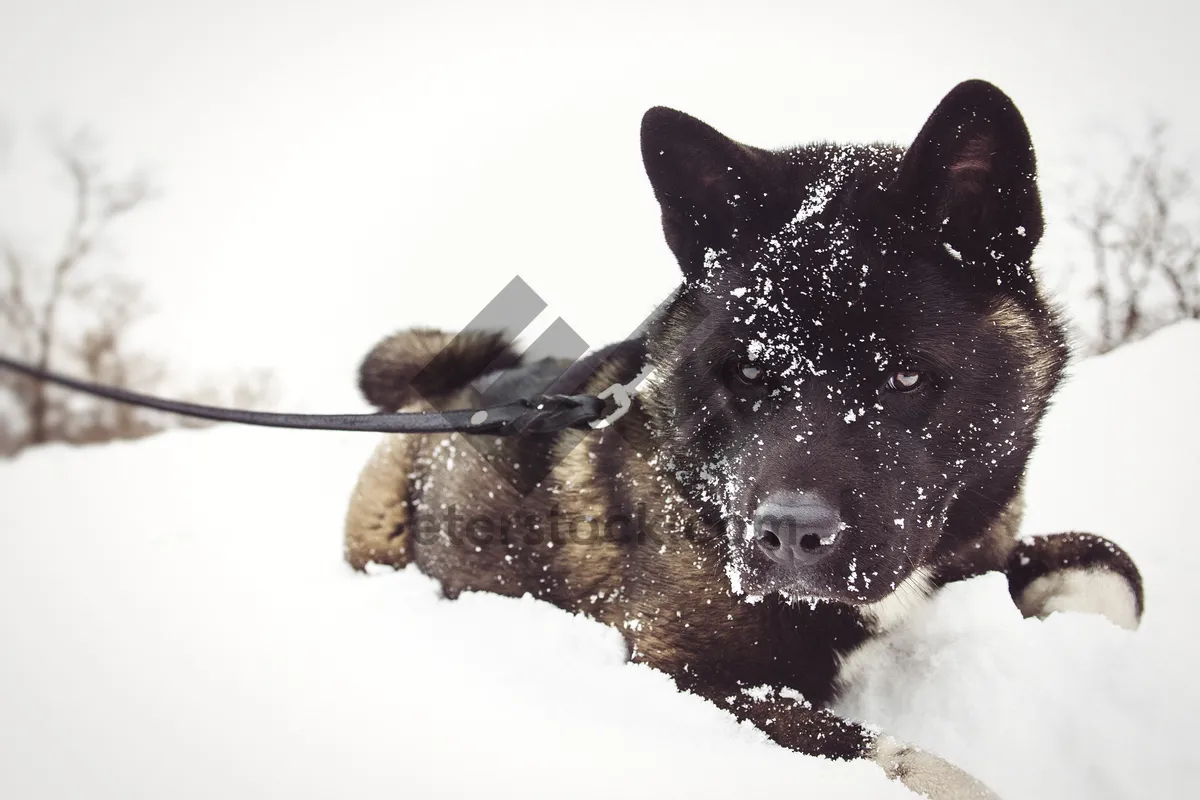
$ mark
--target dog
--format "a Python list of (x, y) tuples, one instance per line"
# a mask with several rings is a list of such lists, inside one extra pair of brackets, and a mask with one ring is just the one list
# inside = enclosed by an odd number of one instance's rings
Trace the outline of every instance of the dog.
[(775, 151), (740, 144), (684, 113), (659, 107), (644, 114), (641, 154), (683, 282), (637, 335), (570, 364), (549, 359), (526, 365), (499, 332), (406, 331), (383, 340), (367, 355), (358, 375), (365, 398), (382, 410), (459, 408), (573, 387), (591, 393), (643, 376), (631, 410), (608, 428), (507, 438), (454, 435), (387, 436), (363, 471), (348, 510), (344, 553), (352, 566), (413, 564), (438, 580), (449, 598), (465, 590), (534, 596), (622, 630), (632, 660), (649, 664), (794, 751), (840, 759), (871, 759), (914, 791), (932, 798), (994, 797), (983, 783), (934, 755), (835, 715), (828, 707), (871, 651), (869, 645), (945, 584), (991, 571), (1005, 572), (1013, 601), (1027, 618), (1069, 609), (1101, 613), (1127, 629), (1138, 626), (1144, 605), (1141, 575), (1125, 551), (1096, 535), (1068, 533), (1018, 539), (1023, 477), (1041, 420), (1069, 359), (1064, 327), (1030, 266), (1044, 227), (1030, 134), (1013, 101), (990, 83), (968, 80), (945, 96), (909, 147), (820, 143)]

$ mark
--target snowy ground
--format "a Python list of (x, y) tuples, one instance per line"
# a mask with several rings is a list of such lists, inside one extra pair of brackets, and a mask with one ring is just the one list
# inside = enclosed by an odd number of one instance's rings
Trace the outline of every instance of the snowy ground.
[[(540, 603), (473, 594), (447, 603), (419, 573), (356, 576), (340, 562), (340, 528), (346, 497), (375, 437), (225, 428), (90, 449), (46, 448), (0, 466), (0, 791), (5, 798), (476, 796), (910, 797), (868, 765), (827, 762), (786, 752), (703, 701), (678, 693), (664, 675), (625, 663), (617, 633)], [(1190, 323), (1081, 366), (1052, 413), (1030, 475), (1027, 532), (1094, 529), (1127, 547), (1147, 579), (1147, 612), (1141, 631), (1129, 634), (1096, 618), (1063, 614), (1043, 622), (1021, 620), (995, 575), (954, 587), (891, 639), (892, 664), (864, 677), (843, 709), (958, 762), (1008, 798), (1174, 798), (1191, 791), (1200, 661), (1191, 614), (1200, 604), (1200, 547), (1193, 505), (1200, 471), (1200, 427), (1193, 410), (1200, 391), (1200, 325)]]

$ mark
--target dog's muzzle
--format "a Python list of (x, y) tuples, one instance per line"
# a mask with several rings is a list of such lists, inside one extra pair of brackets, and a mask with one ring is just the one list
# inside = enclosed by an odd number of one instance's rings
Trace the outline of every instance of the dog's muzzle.
[(799, 570), (816, 565), (836, 549), (841, 522), (838, 512), (813, 493), (774, 492), (759, 505), (754, 518), (754, 533), (756, 546), (770, 559), (788, 570)]

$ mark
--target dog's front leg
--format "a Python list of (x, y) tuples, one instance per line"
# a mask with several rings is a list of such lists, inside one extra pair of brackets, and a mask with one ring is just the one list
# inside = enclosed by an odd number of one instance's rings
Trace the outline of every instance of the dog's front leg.
[(1101, 614), (1117, 625), (1131, 630), (1138, 628), (1143, 610), (1143, 591), (1141, 575), (1136, 565), (1126, 552), (1108, 540), (1087, 533), (1061, 533), (1052, 535), (1029, 537), (1020, 540), (1008, 559), (1005, 569), (1012, 598), (1024, 616), (1044, 618), (1055, 611), (1078, 611)]
[(932, 800), (964, 800), (968, 798), (998, 798), (984, 784), (957, 767), (935, 755), (869, 730), (860, 724), (843, 719), (830, 711), (812, 706), (797, 693), (788, 689), (777, 690), (764, 686), (724, 691), (718, 688), (693, 689), (740, 719), (749, 721), (782, 746), (801, 753), (845, 760), (863, 758), (872, 760), (881, 767), (890, 778), (898, 779), (911, 790)]

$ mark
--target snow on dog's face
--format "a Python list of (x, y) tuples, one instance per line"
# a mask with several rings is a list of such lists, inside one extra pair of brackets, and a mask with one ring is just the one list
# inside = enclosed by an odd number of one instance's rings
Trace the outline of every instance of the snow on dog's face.
[(658, 377), (647, 398), (671, 473), (710, 526), (724, 533), (732, 589), (755, 597), (771, 592), (868, 604), (884, 597), (918, 568), (980, 536), (1017, 493), (1037, 425), (1063, 363), (1062, 335), (1039, 294), (1028, 263), (1043, 226), (1027, 132), (1012, 102), (988, 84), (973, 82), (958, 87), (943, 101), (907, 153), (891, 147), (812, 146), (776, 153), (741, 146), (688, 116), (658, 108), (648, 113), (643, 128), (644, 158), (663, 211), (664, 229), (684, 271), (685, 285), (649, 338)]

